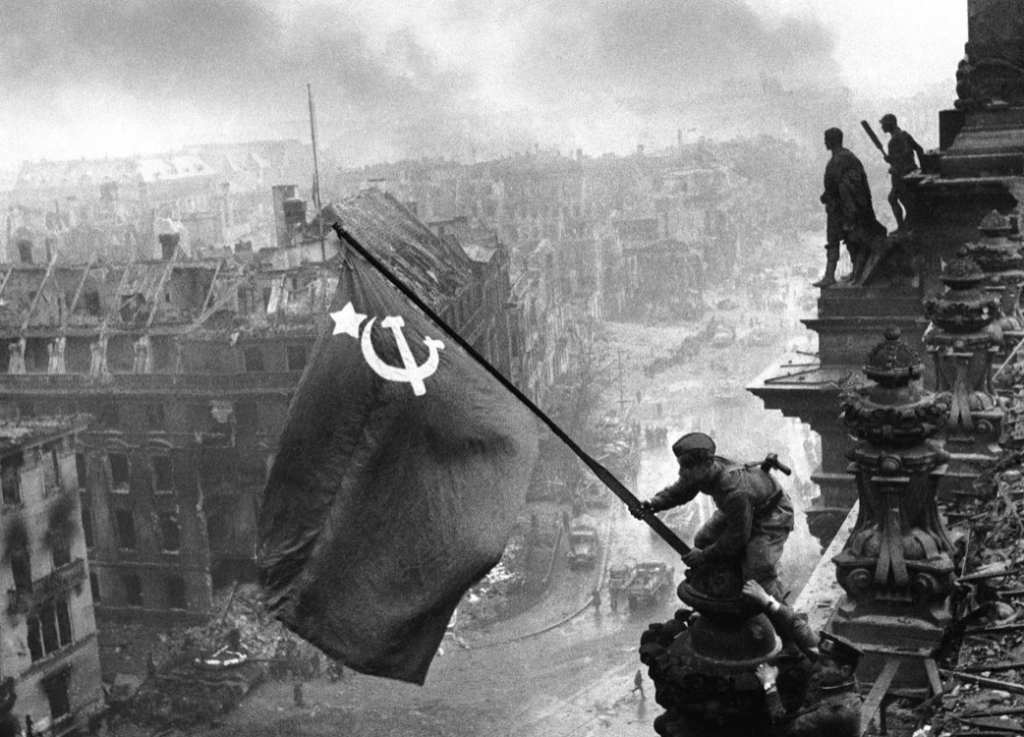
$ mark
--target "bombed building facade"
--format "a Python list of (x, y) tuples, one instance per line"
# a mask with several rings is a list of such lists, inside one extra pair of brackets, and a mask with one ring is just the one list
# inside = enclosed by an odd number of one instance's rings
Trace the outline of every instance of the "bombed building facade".
[[(81, 479), (81, 505), (96, 614), (100, 621), (139, 622), (152, 625), (206, 621), (214, 588), (254, 577), (256, 503), (293, 393), (326, 317), (337, 279), (335, 262), (300, 261), (300, 249), (320, 250), (314, 225), (307, 242), (300, 236), (294, 246), (206, 258), (189, 257), (172, 248), (163, 260), (136, 258), (71, 264), (57, 251), (48, 264), (11, 262), (3, 273), (3, 411), (13, 422), (51, 413), (87, 415), (89, 425), (78, 429), (73, 449)], [(373, 189), (333, 205), (333, 215), (415, 289), (495, 365), (510, 375), (522, 354), (511, 314), (507, 259), (499, 245), (467, 252), (454, 239), (437, 236), (394, 199)]]
[(0, 681), (14, 679), (20, 713), (29, 715), (39, 731), (52, 728), (55, 734), (81, 728), (103, 707), (97, 627), (93, 607), (98, 589), (98, 577), (88, 558), (97, 534), (81, 514), (88, 492), (83, 474), (85, 462), (79, 445), (88, 420), (83, 417), (37, 417), (0, 422), (0, 528), (5, 566), (0, 567), (0, 616), (3, 620), (0, 642)]

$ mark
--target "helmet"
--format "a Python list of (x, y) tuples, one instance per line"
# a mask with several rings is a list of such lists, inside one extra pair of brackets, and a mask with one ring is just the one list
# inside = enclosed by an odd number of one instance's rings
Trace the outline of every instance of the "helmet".
[(893, 125), (897, 125), (897, 119), (895, 115), (891, 113), (886, 113), (888, 114), (883, 115), (879, 122), (884, 126), (890, 123)]
[(673, 444), (672, 449), (679, 462), (689, 465), (697, 465), (713, 457), (717, 447), (709, 435), (699, 432), (693, 432), (682, 436)]

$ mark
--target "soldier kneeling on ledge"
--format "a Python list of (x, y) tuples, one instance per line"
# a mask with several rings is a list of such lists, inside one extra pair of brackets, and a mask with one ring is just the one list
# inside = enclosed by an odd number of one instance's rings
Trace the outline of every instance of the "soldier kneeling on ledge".
[(777, 564), (794, 523), (793, 508), (789, 498), (762, 463), (741, 464), (716, 455), (716, 445), (711, 437), (701, 432), (692, 432), (681, 437), (672, 447), (679, 465), (679, 477), (675, 482), (629, 511), (640, 520), (647, 515), (691, 502), (701, 491), (711, 497), (718, 509), (694, 537), (694, 549), (682, 558), (689, 568), (697, 568), (711, 562), (738, 558), (742, 564), (744, 578), (753, 578), (777, 598), (782, 598), (783, 590), (778, 578)]

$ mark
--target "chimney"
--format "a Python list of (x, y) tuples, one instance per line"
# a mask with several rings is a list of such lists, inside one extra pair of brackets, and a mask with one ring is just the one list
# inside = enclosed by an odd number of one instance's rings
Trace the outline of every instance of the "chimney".
[(285, 208), (285, 200), (295, 197), (297, 185), (275, 185), (272, 188), (276, 242), (276, 247), (285, 247), (290, 245), (289, 229), (286, 221)]

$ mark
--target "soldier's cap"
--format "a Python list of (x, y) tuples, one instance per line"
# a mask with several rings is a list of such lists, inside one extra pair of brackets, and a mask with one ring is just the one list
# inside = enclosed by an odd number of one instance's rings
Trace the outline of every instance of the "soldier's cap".
[(698, 432), (691, 432), (680, 437), (672, 446), (673, 452), (680, 462), (699, 463), (714, 456), (717, 447), (711, 437), (704, 433)]
[(864, 653), (848, 640), (839, 636), (825, 632), (821, 632), (818, 649), (821, 656), (856, 664)]
[(884, 125), (889, 122), (893, 124), (897, 124), (897, 119), (895, 115), (891, 113), (886, 113), (888, 114), (883, 115), (879, 122)]

